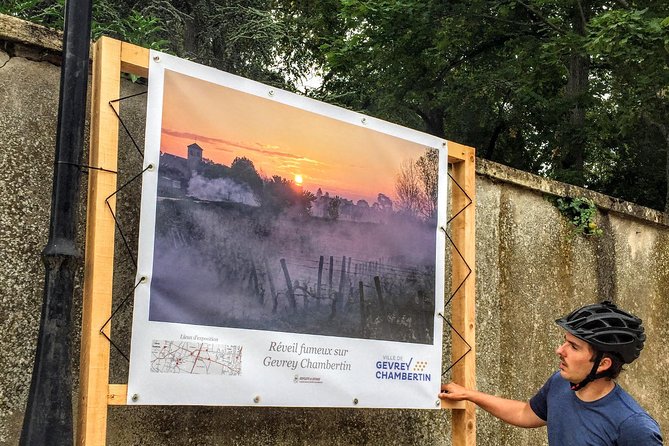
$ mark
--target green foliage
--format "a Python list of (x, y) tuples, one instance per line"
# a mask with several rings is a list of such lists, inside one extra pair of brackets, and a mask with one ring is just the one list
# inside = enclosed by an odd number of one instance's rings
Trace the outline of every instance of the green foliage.
[(226, 166), (222, 164), (216, 163), (208, 159), (204, 159), (202, 163), (198, 167), (198, 173), (205, 178), (210, 179), (224, 178), (230, 176), (230, 167)]
[(592, 200), (585, 198), (580, 198), (563, 197), (555, 199), (554, 203), (563, 216), (568, 219), (573, 226), (573, 235), (600, 236), (603, 234), (602, 229), (597, 226), (596, 222), (597, 208)]
[[(125, 7), (123, 3), (110, 0), (95, 0), (93, 4), (91, 28), (92, 38), (96, 39), (103, 35), (116, 38), (145, 47), (158, 50), (167, 50), (169, 42), (164, 37), (166, 31), (161, 20), (154, 16), (144, 14), (134, 9)], [(10, 0), (0, 5), (0, 13), (11, 15), (49, 27), (62, 30), (64, 26), (65, 0)]]
[(341, 198), (338, 196), (329, 200), (327, 204), (327, 217), (329, 220), (336, 221), (339, 217), (340, 212)]
[(278, 175), (275, 175), (270, 178), (264, 180), (264, 186), (261, 200), (261, 206), (264, 211), (271, 215), (276, 216), (284, 212), (288, 212), (298, 216), (305, 216), (310, 215), (312, 203), (316, 197), (311, 193), (303, 191), (292, 182)]
[(230, 177), (240, 184), (247, 184), (256, 195), (262, 194), (263, 185), (263, 181), (259, 174), (258, 174), (252, 161), (245, 157), (236, 157), (231, 164), (230, 169)]
[(31, 14), (30, 13), (36, 6), (41, 0), (4, 0), (0, 5), (0, 14), (11, 15), (23, 19), (28, 19)]
[(97, 21), (93, 22), (93, 38), (96, 39), (103, 35), (116, 36), (120, 39), (147, 48), (162, 51), (169, 49), (169, 41), (165, 38), (161, 38), (166, 32), (161, 20), (156, 17), (150, 16), (146, 16), (135, 10), (131, 10), (129, 15), (113, 21), (108, 25)]
[[(500, 2), (493, 0), (458, 0), (446, 2), (434, 0), (348, 0), (326, 4), (333, 17), (326, 27), (318, 19), (304, 39), (317, 54), (311, 59), (322, 64), (323, 86), (312, 93), (316, 97), (475, 147), (478, 156), (663, 210), (668, 178), (664, 170), (669, 149), (666, 121), (668, 115), (669, 3), (657, 0), (584, 2), (529, 0), (522, 2)], [(311, 2), (280, 2), (303, 16), (319, 16), (320, 9)]]
[[(150, 0), (140, 3), (123, 0), (95, 0), (94, 7), (93, 37), (103, 34), (172, 53), (226, 71), (283, 88), (304, 90), (307, 95), (475, 147), (480, 157), (656, 208), (669, 210), (667, 161), (669, 150), (669, 2), (657, 0), (601, 1), (530, 0), (502, 2), (495, 0), (214, 0)], [(3, 0), (0, 11), (52, 26), (62, 27), (63, 0)], [(302, 87), (302, 81), (315, 74), (322, 80), (319, 87)]]

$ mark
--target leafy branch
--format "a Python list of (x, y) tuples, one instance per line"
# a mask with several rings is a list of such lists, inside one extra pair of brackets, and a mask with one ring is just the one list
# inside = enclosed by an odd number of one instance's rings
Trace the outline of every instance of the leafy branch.
[(554, 204), (563, 216), (568, 219), (573, 226), (572, 235), (599, 236), (603, 235), (603, 230), (599, 228), (595, 220), (597, 213), (597, 207), (591, 199), (585, 198), (560, 197), (554, 200)]

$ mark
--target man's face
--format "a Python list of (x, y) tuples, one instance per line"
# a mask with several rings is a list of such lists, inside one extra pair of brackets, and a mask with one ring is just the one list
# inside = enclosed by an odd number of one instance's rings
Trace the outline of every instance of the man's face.
[(560, 358), (560, 375), (565, 379), (573, 383), (578, 383), (585, 379), (591, 370), (593, 365), (593, 351), (591, 346), (586, 342), (565, 331), (564, 343), (556, 349), (556, 353)]

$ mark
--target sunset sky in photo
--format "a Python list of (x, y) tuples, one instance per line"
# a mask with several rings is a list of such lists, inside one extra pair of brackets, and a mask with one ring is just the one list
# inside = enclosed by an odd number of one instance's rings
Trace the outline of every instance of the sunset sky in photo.
[(252, 95), (169, 70), (165, 70), (162, 129), (160, 151), (186, 158), (187, 145), (196, 143), (203, 148), (203, 157), (228, 166), (237, 157), (248, 157), (262, 176), (278, 175), (294, 182), (302, 181), (304, 189), (316, 193), (317, 189), (352, 200), (365, 199), (371, 204), (381, 192), (395, 200), (395, 178), (403, 160), (416, 159), (427, 149), (423, 145), (312, 113), (265, 98)]

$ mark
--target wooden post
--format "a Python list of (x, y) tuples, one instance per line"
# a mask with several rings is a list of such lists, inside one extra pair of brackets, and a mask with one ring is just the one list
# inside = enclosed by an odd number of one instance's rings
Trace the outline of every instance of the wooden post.
[(338, 305), (339, 309), (343, 309), (345, 304), (344, 300), (344, 285), (346, 278), (346, 256), (342, 256), (341, 271), (339, 285), (339, 290), (337, 299), (341, 300)]
[[(117, 187), (117, 177), (115, 173), (89, 169), (84, 285), (82, 317), (79, 401), (77, 439), (79, 445), (96, 446), (105, 444), (107, 428), (107, 407), (110, 402), (109, 368), (110, 350), (109, 342), (99, 331), (111, 315), (115, 226), (113, 218), (105, 202), (106, 198), (114, 193)], [(108, 102), (120, 98), (120, 75), (122, 71), (146, 77), (148, 73), (149, 50), (108, 38), (102, 37), (93, 47), (93, 68), (89, 165), (113, 171), (117, 171), (118, 149), (118, 120)], [(110, 209), (115, 210), (115, 201), (113, 197), (109, 200)], [(108, 323), (104, 332), (109, 335), (111, 328)], [(120, 398), (116, 398), (114, 404), (118, 404)]]
[(250, 284), (255, 294), (259, 299), (261, 306), (264, 304), (264, 295), (260, 291), (258, 277), (256, 268), (255, 263), (251, 261)]
[(380, 281), (380, 277), (378, 275), (373, 278), (376, 290), (379, 303), (379, 305), (382, 311), (386, 309), (385, 308), (382, 292), (382, 289)]
[(318, 301), (320, 305), (321, 291), (322, 281), (322, 277), (324, 261), (324, 256), (320, 256), (319, 260), (318, 275), (316, 297)]
[(285, 259), (281, 258), (280, 261), (286, 283), (287, 289), (287, 293), (291, 307), (293, 311), (297, 311), (296, 300), (291, 279), (287, 267)]
[(366, 312), (364, 298), (364, 285), (363, 281), (359, 281), (359, 297), (360, 305), (361, 327), (361, 337), (364, 338), (366, 337), (366, 329), (365, 331), (366, 323)]
[(328, 289), (328, 297), (332, 297), (333, 279), (333, 275), (334, 261), (333, 256), (329, 256), (329, 268)]
[[(451, 236), (467, 264), (464, 263), (454, 248), (451, 249), (452, 269), (452, 292), (456, 289), (469, 273), (468, 277), (452, 301), (452, 325), (473, 349), (453, 368), (453, 381), (471, 389), (476, 389), (475, 360), (475, 154), (474, 149), (448, 141), (449, 162), (453, 163), (452, 176), (472, 200), (471, 204), (451, 222)], [(464, 409), (453, 409), (452, 446), (476, 446), (476, 422), (475, 407), (473, 403), (466, 401)], [(467, 196), (454, 184), (451, 188), (451, 213), (459, 212), (468, 202)], [(469, 348), (454, 334), (452, 340), (452, 360), (456, 361), (466, 353)], [(471, 275), (467, 266), (471, 269)]]
[(274, 284), (273, 279), (269, 265), (269, 263), (265, 257), (264, 263), (269, 285), (273, 304), (272, 311), (274, 314), (277, 310), (278, 304), (278, 296)]
[[(80, 372), (80, 393), (78, 417), (77, 445), (104, 445), (106, 440), (107, 396), (109, 377), (110, 348), (107, 339), (100, 333), (100, 329), (111, 314), (115, 225), (105, 201), (117, 188), (117, 174), (89, 169), (84, 289), (83, 296)], [(89, 165), (117, 171), (118, 149), (118, 121), (108, 102), (120, 97), (120, 70), (121, 42), (102, 37), (96, 44), (94, 50), (93, 80), (91, 112), (92, 110)], [(115, 200), (113, 196), (109, 201), (110, 209), (115, 210)], [(106, 332), (109, 336), (111, 326), (107, 325)]]

